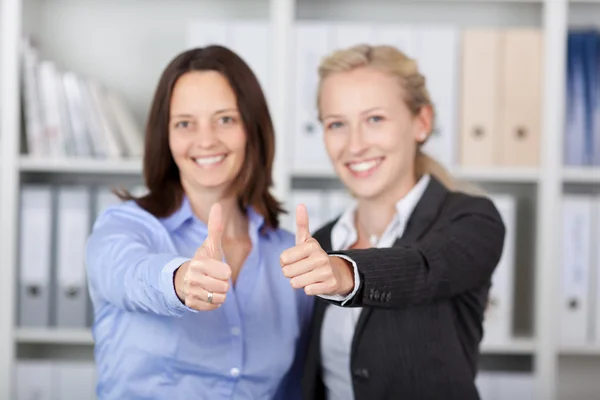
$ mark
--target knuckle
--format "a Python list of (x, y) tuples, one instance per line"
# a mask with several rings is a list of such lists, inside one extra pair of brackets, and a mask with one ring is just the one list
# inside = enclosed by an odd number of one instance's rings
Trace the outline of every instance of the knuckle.
[(330, 280), (328, 285), (329, 287), (329, 289), (333, 289), (337, 287), (337, 280), (334, 278)]

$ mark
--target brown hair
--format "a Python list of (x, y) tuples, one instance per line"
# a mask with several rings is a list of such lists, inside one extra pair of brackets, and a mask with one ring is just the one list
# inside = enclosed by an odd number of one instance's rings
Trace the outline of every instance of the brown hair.
[[(321, 82), (331, 74), (349, 71), (362, 67), (369, 67), (396, 76), (405, 92), (405, 103), (415, 117), (424, 107), (430, 107), (435, 120), (435, 109), (425, 84), (425, 78), (419, 71), (416, 62), (397, 48), (386, 45), (373, 46), (362, 44), (335, 51), (321, 61), (318, 71), (320, 80), (318, 93), (320, 93)], [(457, 183), (447, 170), (439, 163), (420, 149), (429, 136), (423, 141), (418, 143), (415, 161), (415, 172), (418, 178), (426, 173), (433, 175), (451, 190), (456, 189)]]
[(149, 191), (147, 195), (137, 198), (125, 191), (117, 194), (123, 200), (135, 200), (138, 205), (157, 217), (165, 217), (170, 215), (180, 207), (184, 196), (184, 191), (180, 181), (179, 170), (172, 156), (169, 145), (170, 102), (174, 86), (179, 77), (190, 71), (217, 71), (226, 78), (235, 94), (247, 137), (247, 141), (244, 164), (227, 194), (237, 196), (240, 208), (244, 211), (246, 207), (251, 206), (264, 218), (267, 226), (274, 228), (279, 227), (279, 214), (285, 211), (269, 190), (272, 185), (272, 170), (275, 148), (275, 138), (273, 125), (264, 94), (256, 77), (247, 64), (237, 55), (226, 47), (214, 45), (206, 47), (187, 50), (174, 58), (164, 70), (157, 85), (146, 126), (143, 171), (145, 183)]

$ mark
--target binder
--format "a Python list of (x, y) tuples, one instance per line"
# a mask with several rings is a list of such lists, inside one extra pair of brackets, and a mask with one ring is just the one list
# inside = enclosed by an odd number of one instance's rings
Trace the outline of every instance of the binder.
[(457, 155), (457, 113), (459, 66), (458, 60), (459, 38), (459, 31), (457, 27), (451, 26), (426, 26), (419, 29), (414, 37), (417, 63), (420, 71), (425, 78), (426, 83), (436, 114), (433, 129), (422, 150), (434, 158), (447, 168), (455, 167)]
[(496, 29), (479, 29), (471, 28), (464, 31), (462, 38), (461, 71), (461, 85), (459, 143), (459, 164), (466, 167), (495, 165), (498, 158), (496, 151), (500, 146), (498, 120), (498, 113), (500, 105), (499, 99), (500, 55), (501, 32)]
[(409, 26), (401, 26), (386, 24), (376, 27), (375, 38), (376, 43), (380, 45), (389, 45), (395, 47), (402, 52), (408, 57), (412, 59), (416, 59), (417, 46), (416, 41), (417, 29)]
[(560, 332), (559, 341), (561, 345), (581, 345), (591, 341), (591, 323), (590, 285), (592, 244), (592, 226), (593, 204), (591, 196), (581, 195), (566, 195), (563, 199), (563, 217), (562, 231), (563, 239), (561, 292), (560, 321)]
[(318, 75), (318, 67), (323, 57), (330, 52), (331, 32), (328, 25), (320, 23), (307, 23), (303, 22), (296, 24), (294, 31), (294, 59), (292, 63), (294, 82), (293, 92), (294, 100), (291, 105), (291, 115), (293, 115), (293, 125), (290, 130), (294, 139), (289, 141), (293, 144), (293, 153), (292, 172), (334, 176), (334, 170), (325, 148), (323, 136), (323, 129), (318, 117), (317, 101)]
[(56, 278), (57, 289), (54, 300), (56, 316), (56, 325), (60, 327), (85, 327), (87, 323), (87, 304), (88, 296), (84, 261), (86, 240), (90, 231), (90, 192), (85, 186), (64, 186), (58, 188), (57, 229)]
[(539, 165), (540, 155), (541, 99), (542, 78), (543, 74), (542, 65), (542, 33), (540, 29), (518, 29), (514, 28), (504, 31), (502, 42), (502, 73), (500, 126), (501, 148), (499, 164), (505, 166), (534, 166)]
[(94, 363), (87, 361), (80, 361), (62, 360), (56, 364), (54, 373), (56, 381), (54, 389), (55, 399), (66, 400), (91, 400), (96, 398), (95, 390), (96, 382), (96, 372)]
[(291, 196), (291, 201), (292, 207), (290, 207), (292, 222), (293, 220), (293, 227), (292, 232), (296, 231), (296, 221), (295, 217), (296, 213), (296, 207), (300, 204), (305, 204), (309, 218), (309, 229), (311, 233), (316, 232), (319, 228), (323, 226), (326, 221), (327, 214), (324, 211), (325, 200), (321, 190), (315, 189), (293, 189)]
[(339, 50), (344, 49), (358, 45), (365, 44), (372, 45), (376, 44), (376, 30), (374, 25), (354, 23), (330, 23), (331, 35), (331, 50)]
[(52, 250), (52, 191), (50, 186), (38, 184), (24, 184), (21, 189), (20, 205), (19, 270), (19, 289), (18, 318), (20, 326), (35, 327), (48, 327), (50, 322), (50, 289)]
[(326, 204), (324, 216), (325, 216), (325, 223), (330, 221), (340, 216), (354, 203), (354, 199), (350, 193), (349, 194), (346, 190), (340, 189), (328, 191), (326, 197)]
[(270, 84), (271, 70), (271, 50), (269, 24), (264, 21), (214, 20), (212, 21), (196, 21), (190, 24), (188, 28), (186, 44), (188, 48), (205, 47), (211, 45), (219, 45), (229, 48), (244, 60), (256, 76), (268, 101), (271, 90)]
[(16, 362), (15, 374), (16, 382), (15, 388), (16, 396), (16, 400), (55, 400), (55, 378), (54, 370), (55, 366), (53, 362), (48, 360), (26, 359), (21, 359)]
[(516, 225), (517, 207), (516, 197), (509, 195), (492, 195), (491, 198), (498, 210), (505, 225), (505, 236), (503, 252), (492, 277), (491, 287), (489, 293), (489, 299), (484, 318), (484, 336), (482, 340), (482, 345), (496, 345), (509, 343), (512, 338), (513, 328), (516, 257), (517, 229)]
[(118, 204), (122, 201), (113, 193), (110, 187), (106, 186), (100, 186), (96, 188), (95, 199), (95, 207), (93, 219), (95, 220), (105, 211), (110, 207)]

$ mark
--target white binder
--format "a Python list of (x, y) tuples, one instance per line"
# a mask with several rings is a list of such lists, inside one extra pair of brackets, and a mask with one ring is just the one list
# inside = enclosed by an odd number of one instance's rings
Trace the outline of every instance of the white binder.
[(62, 186), (58, 190), (57, 225), (56, 282), (56, 288), (54, 300), (56, 315), (56, 325), (60, 327), (85, 327), (87, 323), (87, 283), (85, 269), (85, 251), (86, 241), (90, 231), (90, 194), (88, 188), (83, 186)]
[(330, 221), (341, 216), (354, 202), (354, 198), (347, 191), (342, 189), (332, 190), (327, 193), (326, 206), (324, 215), (325, 219), (325, 223)]
[(94, 362), (84, 361), (77, 361), (65, 360), (56, 363), (54, 373), (56, 381), (54, 391), (55, 399), (60, 400), (89, 400), (96, 399), (95, 389), (96, 383), (96, 371)]
[(271, 46), (269, 24), (265, 21), (257, 21), (222, 20), (218, 21), (195, 21), (188, 26), (187, 43), (187, 48), (204, 47), (210, 45), (221, 45), (230, 49), (243, 59), (255, 74), (268, 101), (270, 97), (271, 89), (272, 64), (271, 59)]
[(460, 35), (457, 27), (447, 26), (426, 26), (418, 29), (414, 36), (415, 54), (420, 72), (424, 75), (427, 88), (435, 108), (436, 114), (434, 130), (423, 147), (423, 151), (430, 155), (447, 168), (455, 167), (457, 156), (457, 143), (458, 139), (457, 130), (458, 95), (459, 63), (458, 51)]
[(492, 277), (492, 283), (489, 293), (489, 301), (484, 316), (484, 336), (482, 340), (482, 345), (496, 345), (509, 343), (512, 339), (513, 325), (515, 281), (517, 229), (516, 225), (517, 203), (516, 198), (510, 195), (494, 195), (490, 197), (498, 210), (505, 225), (505, 236), (503, 252)]
[(323, 136), (323, 128), (318, 118), (317, 99), (318, 77), (318, 67), (322, 58), (330, 52), (331, 34), (328, 24), (318, 23), (304, 23), (297, 23), (294, 32), (294, 37), (293, 84), (294, 101), (292, 102), (290, 111), (293, 116), (293, 122), (289, 132), (294, 138), (288, 141), (293, 144), (293, 172), (297, 172), (335, 175), (334, 170), (326, 151)]
[(592, 248), (592, 197), (583, 195), (566, 195), (563, 199), (563, 224), (562, 229), (563, 239), (561, 292), (560, 297), (560, 345), (579, 345), (587, 343), (590, 339), (590, 321), (591, 315), (590, 310), (590, 272)]
[(417, 51), (416, 40), (415, 36), (419, 33), (418, 32), (415, 27), (405, 26), (401, 26), (385, 24), (386, 25), (381, 25), (376, 28), (375, 40), (378, 45), (387, 45), (395, 47), (410, 58), (415, 59)]
[(21, 359), (16, 362), (15, 375), (16, 380), (15, 391), (17, 400), (56, 400), (54, 393), (55, 381), (54, 370), (55, 366), (53, 362), (49, 360)]
[(52, 257), (52, 192), (51, 187), (46, 185), (26, 184), (21, 188), (21, 201), (19, 250), (19, 292), (18, 317), (20, 326), (47, 327), (50, 323), (50, 273)]
[(326, 222), (325, 217), (326, 217), (325, 206), (325, 198), (322, 191), (317, 189), (295, 189), (292, 191), (291, 200), (290, 215), (293, 220), (293, 232), (296, 232), (296, 207), (300, 204), (305, 204), (309, 218), (309, 229), (311, 233), (316, 232)]

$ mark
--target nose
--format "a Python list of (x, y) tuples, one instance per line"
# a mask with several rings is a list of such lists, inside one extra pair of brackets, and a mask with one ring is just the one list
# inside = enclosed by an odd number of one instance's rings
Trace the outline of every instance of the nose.
[(367, 150), (367, 144), (364, 133), (363, 129), (359, 125), (350, 130), (348, 149), (352, 156), (359, 155), (363, 153)]
[(216, 145), (218, 141), (217, 135), (210, 123), (199, 123), (197, 129), (196, 136), (195, 134), (194, 142), (195, 146), (202, 148), (208, 148), (212, 147)]

